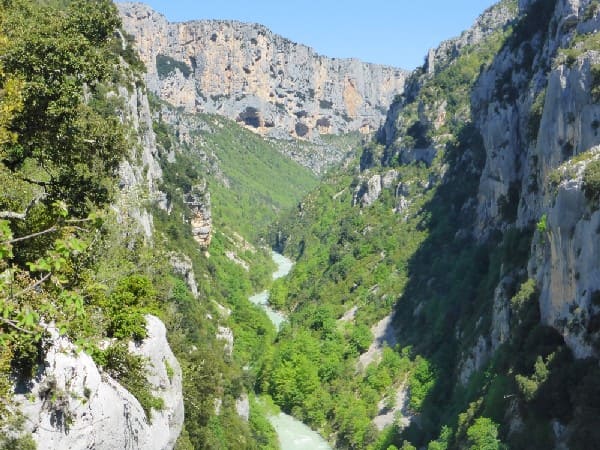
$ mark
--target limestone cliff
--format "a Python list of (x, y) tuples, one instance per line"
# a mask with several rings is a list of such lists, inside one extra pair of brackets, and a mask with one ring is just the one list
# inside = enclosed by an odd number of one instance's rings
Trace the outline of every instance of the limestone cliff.
[(47, 449), (81, 450), (88, 449), (134, 449), (165, 450), (173, 448), (181, 430), (184, 419), (181, 369), (167, 342), (165, 326), (156, 317), (146, 316), (148, 335), (139, 347), (132, 344), (132, 351), (147, 359), (148, 379), (155, 395), (163, 399), (164, 407), (161, 411), (152, 411), (152, 420), (147, 420), (145, 413), (137, 399), (116, 381), (98, 368), (90, 356), (79, 350), (65, 337), (60, 336), (54, 331), (50, 347), (45, 357), (43, 370), (18, 398), (21, 404), (21, 409), (27, 419), (25, 428), (31, 433), (40, 450)]
[(162, 172), (159, 162), (159, 156), (155, 136), (152, 130), (152, 120), (147, 93), (144, 85), (136, 79), (136, 75), (131, 74), (132, 78), (119, 87), (116, 95), (123, 102), (122, 121), (130, 123), (132, 133), (131, 140), (132, 144), (130, 154), (121, 162), (120, 169), (119, 194), (114, 206), (119, 221), (123, 224), (128, 224), (138, 231), (142, 232), (147, 238), (151, 238), (153, 233), (153, 219), (144, 206), (153, 202), (163, 209), (167, 207), (165, 194), (160, 191), (159, 185), (162, 180)]
[[(474, 389), (484, 376), (501, 374), (514, 381), (506, 386), (494, 420), (507, 425), (503, 436), (517, 448), (526, 448), (531, 417), (549, 426), (547, 448), (587, 448), (574, 442), (585, 434), (586, 420), (598, 415), (584, 408), (585, 402), (596, 403), (587, 385), (578, 399), (571, 395), (573, 388), (595, 378), (577, 373), (579, 365), (596, 368), (600, 350), (600, 195), (597, 181), (600, 176), (600, 4), (594, 0), (503, 0), (485, 12), (470, 30), (429, 52), (425, 65), (410, 75), (404, 93), (393, 103), (376, 142), (363, 149), (358, 173), (353, 182), (353, 205), (367, 211), (378, 202), (421, 221), (419, 225), (430, 234), (414, 257), (411, 278), (398, 306), (396, 325), (400, 339), (414, 344), (439, 362), (449, 385)], [(462, 394), (450, 394), (442, 399), (441, 388), (430, 412), (424, 409), (424, 424)], [(470, 404), (468, 413), (489, 414), (490, 390), (482, 386), (480, 399)], [(441, 339), (424, 344), (439, 326)], [(550, 400), (565, 407), (561, 412), (548, 406)], [(447, 275), (454, 264), (461, 268), (459, 274)], [(415, 420), (410, 431), (418, 434), (420, 425)], [(423, 170), (418, 180), (410, 179), (417, 170)], [(417, 213), (413, 208), (427, 198)], [(559, 353), (565, 358), (551, 361)]]
[(600, 105), (595, 91), (598, 84), (597, 72), (600, 56), (596, 34), (600, 27), (598, 4), (590, 1), (562, 0), (555, 2), (520, 2), (521, 12), (528, 15), (529, 27), (499, 53), (490, 69), (482, 74), (473, 93), (476, 121), (483, 137), (486, 150), (486, 159), (480, 183), (477, 201), (476, 235), (482, 239), (494, 230), (514, 225), (523, 228), (544, 220), (533, 240), (532, 257), (529, 266), (529, 275), (538, 281), (542, 322), (557, 329), (577, 357), (584, 357), (592, 355), (590, 325), (596, 311), (590, 300), (600, 286), (599, 270), (600, 252), (597, 246), (597, 206), (586, 200), (582, 187), (582, 175), (586, 165), (595, 159), (595, 150), (600, 141), (597, 124), (600, 120)]
[[(453, 144), (452, 125), (472, 123), (480, 136), (483, 155), (475, 156), (477, 144), (461, 157), (462, 170), (479, 178), (477, 193), (463, 205), (464, 217), (474, 214), (473, 220), (457, 235), (472, 235), (481, 243), (512, 228), (531, 229), (544, 217), (546, 231), (536, 233), (533, 240), (528, 276), (536, 280), (540, 293), (541, 322), (558, 330), (576, 356), (585, 357), (594, 353), (591, 344), (596, 338), (592, 327), (597, 313), (591, 298), (600, 286), (598, 262), (600, 253), (596, 247), (595, 221), (597, 208), (584, 196), (582, 177), (585, 166), (595, 159), (595, 149), (599, 144), (600, 105), (598, 93), (600, 55), (597, 36), (600, 25), (600, 12), (597, 2), (584, 0), (502, 1), (482, 14), (471, 29), (429, 52), (425, 65), (412, 74), (402, 97), (391, 106), (385, 125), (379, 130), (379, 141), (385, 147), (370, 149), (362, 156), (361, 167), (368, 170), (377, 160), (390, 165), (394, 159), (406, 165), (416, 160), (431, 165), (436, 155)], [(464, 355), (460, 371), (465, 382), (471, 372), (486, 363), (490, 354), (508, 339), (510, 316), (509, 298), (518, 273), (502, 273), (494, 297), (492, 326), (481, 336), (472, 340), (471, 350)], [(489, 67), (482, 66), (467, 90), (456, 79), (455, 98), (442, 93), (455, 65), (468, 65), (469, 53), (476, 54), (483, 45), (484, 53), (494, 51)], [(364, 191), (378, 196), (379, 182), (367, 173), (363, 178)], [(476, 168), (482, 158), (481, 169)]]
[(184, 202), (189, 208), (192, 214), (190, 221), (192, 235), (202, 250), (207, 250), (212, 239), (212, 219), (211, 212), (210, 193), (207, 189), (206, 182), (202, 185), (194, 186), (188, 194), (186, 192)]
[(320, 56), (311, 48), (294, 43), (273, 33), (263, 26), (230, 21), (198, 21), (183, 23), (170, 23), (162, 16), (143, 4), (131, 3), (118, 3), (126, 32), (134, 36), (141, 57), (147, 67), (147, 83), (150, 90), (169, 102), (190, 112), (198, 111), (220, 114), (238, 121), (262, 134), (280, 138), (298, 137), (312, 140), (320, 134), (336, 134), (359, 130), (365, 133), (376, 130), (385, 117), (385, 113), (394, 96), (402, 92), (407, 73), (399, 69), (361, 62), (355, 59), (337, 59)]

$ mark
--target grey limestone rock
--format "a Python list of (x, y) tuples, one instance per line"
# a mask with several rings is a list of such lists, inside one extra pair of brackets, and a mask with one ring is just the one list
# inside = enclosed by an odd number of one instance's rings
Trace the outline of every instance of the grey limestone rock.
[(248, 394), (244, 393), (236, 400), (235, 404), (237, 413), (243, 420), (248, 421), (250, 416), (250, 404)]
[(192, 213), (192, 217), (190, 221), (192, 235), (194, 239), (199, 245), (201, 249), (206, 250), (209, 248), (212, 237), (212, 220), (210, 194), (205, 183), (192, 187), (191, 191), (185, 195), (184, 201), (190, 209)]
[(136, 140), (127, 158), (122, 161), (119, 170), (120, 183), (119, 181), (120, 192), (113, 207), (120, 223), (126, 223), (130, 218), (137, 227), (147, 238), (151, 238), (153, 233), (153, 218), (142, 205), (148, 201), (153, 202), (167, 210), (165, 194), (161, 192), (158, 186), (162, 179), (162, 172), (158, 160), (158, 152), (152, 127), (152, 119), (149, 106), (148, 98), (144, 89), (135, 85), (130, 93), (126, 87), (119, 88), (119, 96), (125, 100), (126, 110), (124, 119), (129, 121), (136, 132), (135, 136)]
[[(148, 336), (139, 347), (131, 346), (134, 352), (147, 358), (148, 379), (153, 388), (154, 394), (163, 399), (165, 407), (162, 411), (154, 411), (150, 423), (137, 399), (116, 381), (97, 367), (90, 356), (79, 350), (65, 337), (59, 336), (56, 330), (50, 329), (52, 339), (40, 375), (32, 380), (26, 391), (17, 395), (21, 410), (27, 419), (25, 423), (27, 429), (32, 435), (40, 450), (80, 450), (91, 449), (100, 450), (129, 449), (167, 450), (173, 448), (181, 430), (184, 418), (181, 370), (179, 364), (168, 346), (165, 327), (156, 317), (146, 316)], [(167, 370), (167, 363), (171, 369)]]
[(598, 307), (593, 300), (600, 290), (600, 241), (597, 237), (600, 229), (600, 211), (596, 205), (587, 200), (582, 188), (582, 177), (586, 166), (590, 161), (600, 159), (600, 145), (592, 150), (590, 159), (573, 164), (567, 163), (562, 169), (565, 178), (558, 187), (558, 191), (547, 211), (547, 228), (545, 232), (538, 231), (535, 240), (534, 254), (530, 263), (530, 271), (535, 275), (540, 287), (540, 308), (542, 322), (557, 329), (564, 337), (566, 342), (573, 351), (576, 357), (583, 358), (594, 354), (589, 339), (594, 330), (587, 330), (590, 319), (598, 314)]
[(224, 342), (224, 351), (227, 356), (231, 357), (233, 353), (234, 341), (234, 337), (233, 332), (229, 327), (218, 326), (216, 337), (220, 340)]
[(395, 68), (366, 63), (353, 59), (339, 59), (320, 56), (310, 48), (290, 41), (273, 33), (261, 25), (219, 20), (171, 23), (145, 5), (137, 3), (118, 3), (125, 30), (135, 38), (139, 52), (148, 70), (147, 81), (150, 90), (175, 106), (182, 107), (187, 111), (217, 113), (238, 121), (258, 133), (278, 138), (296, 137), (312, 140), (322, 134), (335, 134), (358, 130), (365, 133), (377, 130), (385, 117), (385, 111), (395, 95), (402, 92), (408, 72)]
[(192, 261), (186, 254), (171, 253), (169, 259), (175, 273), (181, 276), (185, 279), (187, 285), (194, 297), (198, 297), (198, 286), (195, 278)]

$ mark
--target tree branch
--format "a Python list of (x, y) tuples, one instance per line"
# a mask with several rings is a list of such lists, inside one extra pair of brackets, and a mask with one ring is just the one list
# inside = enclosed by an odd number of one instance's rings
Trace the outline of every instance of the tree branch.
[(0, 219), (8, 219), (25, 220), (26, 214), (26, 212), (22, 213), (18, 213), (11, 211), (0, 211)]
[(0, 316), (0, 322), (2, 322), (15, 329), (21, 332), (32, 335), (36, 334), (36, 332), (34, 331), (25, 329), (17, 325), (17, 322)]
[(0, 211), (0, 219), (8, 219), (21, 220), (25, 220), (28, 213), (31, 208), (47, 195), (44, 193), (38, 195), (32, 199), (25, 209), (24, 213), (19, 213), (11, 211)]
[(22, 241), (26, 240), (46, 234), (58, 231), (59, 229), (58, 227), (54, 226), (50, 228), (36, 233), (35, 233), (25, 236), (2, 242), (1, 245), (11, 244)]
[(49, 272), (43, 277), (35, 283), (27, 287), (16, 294), (13, 295), (13, 299), (15, 297), (19, 297), (24, 294), (34, 289), (39, 286), (48, 279), (49, 279), (52, 274), (53, 273)]

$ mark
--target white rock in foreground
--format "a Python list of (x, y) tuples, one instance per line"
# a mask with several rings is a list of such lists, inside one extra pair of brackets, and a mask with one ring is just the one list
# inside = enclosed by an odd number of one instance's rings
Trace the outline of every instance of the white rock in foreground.
[(146, 315), (148, 336), (133, 352), (147, 358), (148, 379), (155, 395), (163, 399), (165, 408), (161, 411), (152, 411), (152, 423), (148, 423), (144, 411), (136, 398), (117, 382), (105, 373), (101, 373), (90, 356), (83, 352), (78, 352), (70, 341), (54, 332), (51, 346), (46, 355), (44, 371), (31, 384), (27, 394), (16, 395), (26, 419), (27, 431), (31, 432), (39, 450), (78, 450), (91, 449), (100, 450), (125, 449), (164, 450), (173, 448), (182, 427), (184, 415), (181, 369), (167, 342), (165, 326), (158, 318)]

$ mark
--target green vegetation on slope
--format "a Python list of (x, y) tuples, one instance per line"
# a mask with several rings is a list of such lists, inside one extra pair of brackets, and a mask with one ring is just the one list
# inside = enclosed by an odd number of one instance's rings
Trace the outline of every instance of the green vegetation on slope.
[[(261, 373), (259, 389), (270, 393), (281, 407), (335, 437), (341, 448), (386, 448), (391, 444), (403, 444), (393, 426), (378, 434), (371, 420), (378, 412), (377, 402), (392, 403), (397, 389), (410, 386), (409, 412), (426, 417), (424, 423), (437, 432), (440, 418), (427, 416), (433, 394), (453, 383), (449, 361), (462, 349), (453, 336), (458, 322), (474, 336), (477, 314), (491, 314), (488, 299), (497, 283), (500, 257), (489, 257), (488, 252), (494, 245), (478, 246), (467, 238), (455, 239), (456, 232), (469, 225), (470, 213), (460, 208), (476, 190), (484, 152), (479, 132), (468, 121), (470, 107), (467, 94), (476, 80), (481, 67), (489, 64), (506, 37), (503, 31), (493, 34), (479, 46), (466, 49), (465, 53), (427, 82), (413, 103), (407, 104), (398, 123), (409, 124), (405, 131), (412, 139), (401, 139), (401, 146), (385, 150), (373, 143), (366, 147), (360, 159), (361, 171), (348, 174), (346, 168), (328, 175), (318, 189), (303, 200), (299, 208), (273, 227), (272, 242), (298, 260), (289, 278), (274, 283), (271, 302), (290, 313), (290, 323), (280, 334), (271, 360)], [(357, 371), (357, 357), (367, 349), (372, 339), (370, 327), (391, 311), (395, 304), (407, 333), (394, 351), (387, 349), (381, 362), (373, 362), (364, 373)], [(435, 130), (416, 121), (418, 101), (428, 105), (450, 95), (448, 120)], [(367, 187), (367, 180), (375, 174), (392, 176), (393, 180), (372, 205), (361, 205), (360, 197)], [(429, 168), (424, 162), (402, 163), (402, 149), (434, 144), (438, 147), (438, 154)], [(356, 312), (350, 320), (340, 318), (354, 308)], [(358, 167), (359, 161), (355, 160), (346, 167)], [(463, 312), (466, 297), (469, 305)], [(379, 167), (382, 160), (388, 167)]]
[[(574, 433), (559, 437), (571, 448), (593, 448), (597, 446), (598, 390), (591, 381), (597, 376), (597, 359), (575, 360), (559, 332), (541, 324), (535, 281), (526, 279), (535, 223), (519, 228), (514, 227), (520, 186), (514, 183), (499, 204), (505, 227), (490, 231), (486, 240), (476, 241), (473, 237), (476, 197), (485, 160), (484, 142), (471, 116), (470, 93), (481, 72), (492, 63), (498, 51), (519, 51), (516, 60), (524, 64), (535, 56), (533, 44), (546, 34), (556, 2), (540, 0), (513, 26), (496, 32), (474, 47), (469, 48), (432, 77), (417, 72), (412, 98), (398, 99), (404, 103), (398, 119), (397, 141), (385, 149), (375, 143), (365, 147), (359, 161), (350, 165), (355, 174), (339, 171), (325, 178), (323, 184), (272, 230), (271, 241), (298, 260), (289, 278), (274, 283), (272, 302), (290, 313), (290, 324), (282, 329), (268, 365), (263, 368), (258, 389), (269, 392), (282, 408), (322, 429), (342, 448), (502, 449), (507, 448), (551, 448), (558, 441), (551, 425), (553, 419), (570, 426)], [(395, 322), (398, 344), (392, 353), (401, 363), (402, 371), (381, 370), (375, 363), (365, 374), (356, 369), (356, 357), (372, 340), (368, 327), (388, 312), (394, 304), (396, 309)], [(409, 411), (418, 416), (405, 430), (395, 425), (377, 434), (369, 420), (377, 413), (376, 401), (389, 399), (389, 389), (405, 382), (410, 386)], [(495, 349), (489, 341), (494, 318), (494, 297), (510, 302), (510, 331), (505, 331), (506, 341)], [(354, 194), (364, 192), (374, 175), (389, 176), (393, 168), (398, 176), (373, 204), (352, 206)], [(499, 102), (511, 102), (528, 91), (526, 75), (518, 86), (510, 83), (511, 71), (497, 81), (495, 93)], [(406, 160), (411, 149), (434, 146), (438, 155), (430, 167)], [(596, 199), (596, 164), (584, 174), (584, 189), (589, 199)], [(534, 139), (543, 103), (538, 99), (530, 121), (530, 139)], [(482, 351), (490, 356), (478, 369), (468, 370), (470, 356)], [(513, 69), (531, 77), (534, 71), (526, 65)], [(536, 227), (541, 234), (547, 228), (543, 218)], [(574, 330), (582, 325), (574, 320), (568, 324)], [(357, 307), (354, 319), (347, 313)], [(589, 327), (597, 327), (597, 318)]]
[[(157, 314), (168, 326), (170, 343), (182, 366), (187, 421), (177, 448), (278, 448), (274, 435), (258, 407), (248, 424), (236, 413), (235, 402), (242, 392), (253, 386), (254, 366), (274, 337), (274, 329), (263, 312), (246, 301), (247, 296), (269, 284), (272, 265), (267, 250), (240, 250), (236, 241), (218, 231), (215, 235), (210, 258), (202, 253), (190, 235), (189, 224), (180, 221), (187, 212), (180, 195), (173, 195), (173, 215), (156, 211), (154, 243), (139, 234), (139, 224), (125, 215), (119, 218), (107, 207), (117, 193), (117, 166), (128, 154), (135, 131), (119, 120), (127, 111), (116, 90), (125, 87), (130, 91), (141, 84), (138, 71), (142, 66), (129, 45), (123, 46), (115, 28), (120, 23), (112, 2), (101, 0), (90, 2), (81, 0), (33, 2), (5, 1), (0, 16), (0, 45), (3, 56), (0, 66), (0, 179), (4, 189), (0, 205), (0, 449), (33, 449), (31, 437), (18, 435), (23, 421), (12, 403), (13, 380), (27, 381), (40, 367), (49, 338), (44, 324), (54, 321), (61, 332), (94, 357), (97, 364), (126, 387), (137, 398), (151, 421), (153, 411), (163, 408), (162, 400), (154, 395), (146, 378), (146, 362), (128, 351), (127, 342), (146, 337), (144, 314)], [(199, 285), (199, 297), (194, 297), (183, 280), (169, 269), (173, 252), (189, 254)], [(63, 431), (68, 432), (71, 421), (67, 402), (57, 401), (71, 394), (57, 389), (45, 393), (49, 406), (65, 418)], [(218, 326), (231, 326), (237, 339), (233, 357), (224, 351), (224, 341), (217, 338)], [(184, 181), (168, 169), (177, 169), (177, 164), (166, 167), (165, 186), (172, 192), (184, 186), (168, 184)], [(248, 272), (227, 257), (226, 250), (236, 251), (251, 266)], [(229, 318), (216, 302), (233, 310)], [(110, 340), (111, 345), (100, 350), (97, 343)], [(222, 219), (236, 229), (237, 219)], [(203, 170), (192, 172), (185, 172), (194, 180)], [(119, 56), (128, 64), (119, 66)]]
[[(35, 373), (43, 359), (48, 337), (47, 324), (54, 322), (60, 331), (92, 350), (96, 341), (109, 336), (124, 339), (144, 337), (143, 314), (153, 309), (154, 295), (139, 297), (124, 276), (118, 285), (104, 285), (93, 276), (99, 260), (91, 256), (101, 239), (106, 206), (114, 197), (117, 165), (127, 152), (126, 131), (117, 117), (118, 103), (108, 94), (116, 89), (115, 76), (124, 83), (131, 83), (134, 77), (126, 67), (119, 67), (115, 30), (119, 20), (113, 2), (98, 0), (92, 6), (84, 0), (35, 2), (15, 1), (3, 2), (0, 19), (0, 177), (4, 190), (0, 200), (0, 305), (3, 314), (0, 323), (1, 360), (0, 383), (0, 448), (31, 448), (32, 442), (27, 436), (19, 438), (19, 416), (12, 402), (13, 379), (26, 381)], [(120, 359), (131, 370), (120, 379), (130, 386), (149, 416), (152, 408), (160, 408), (140, 370), (141, 360), (125, 351)], [(98, 318), (91, 319), (99, 305), (116, 301), (116, 296), (127, 300), (129, 306), (120, 313), (107, 307)], [(65, 431), (69, 426), (69, 413), (53, 400), (69, 394), (51, 390), (46, 393), (52, 407), (65, 416)], [(112, 358), (107, 358), (103, 364), (110, 371)], [(89, 101), (84, 101), (84, 90)]]
[(238, 229), (251, 238), (256, 238), (256, 230), (262, 230), (276, 218), (279, 213), (296, 205), (299, 199), (317, 184), (317, 179), (311, 172), (285, 157), (277, 151), (274, 144), (225, 119), (213, 117), (211, 125), (219, 128), (213, 133), (204, 135), (207, 144), (217, 157), (224, 176), (229, 181), (229, 186), (213, 181), (210, 185), (211, 193), (214, 197), (215, 206), (214, 210), (215, 224), (236, 224)]
[[(161, 109), (170, 107), (155, 100), (152, 107), (159, 118), (153, 125), (162, 152), (174, 151), (172, 157), (162, 159), (164, 179), (161, 188), (168, 194), (170, 211), (154, 210), (155, 226), (167, 249), (190, 256), (199, 284), (199, 300), (203, 303), (219, 304), (231, 310), (231, 316), (225, 317), (217, 310), (211, 313), (220, 325), (230, 327), (235, 338), (233, 358), (224, 357), (229, 368), (225, 380), (229, 379), (238, 386), (238, 395), (244, 390), (253, 392), (258, 370), (268, 355), (276, 333), (264, 312), (248, 301), (249, 296), (267, 287), (271, 282), (272, 263), (268, 249), (253, 246), (260, 233), (282, 210), (292, 208), (306, 192), (317, 184), (317, 178), (307, 170), (283, 156), (276, 148), (276, 143), (268, 141), (223, 118), (205, 115), (181, 115), (192, 127), (191, 143), (181, 143), (173, 128), (160, 119)], [(219, 448), (253, 448), (253, 442), (260, 442), (263, 448), (277, 448), (274, 436), (259, 407), (254, 403), (250, 423), (251, 435), (242, 443), (231, 439), (241, 432), (230, 424), (241, 423), (232, 408), (236, 397), (226, 394), (230, 401), (222, 403), (225, 413), (218, 416), (204, 412), (210, 419), (202, 419), (192, 414), (186, 418), (186, 428), (189, 441), (196, 448), (209, 448), (212, 444)], [(201, 252), (192, 237), (189, 226), (191, 211), (183, 202), (183, 194), (206, 182), (211, 196), (213, 224), (213, 239), (207, 254)], [(192, 341), (199, 347), (208, 345), (195, 339), (193, 332), (186, 332), (185, 342)], [(186, 393), (186, 403), (191, 409), (196, 401), (193, 393)], [(186, 361), (187, 357), (184, 353), (176, 353), (181, 360)], [(234, 254), (237, 262), (229, 257)], [(246, 242), (240, 235), (251, 241)]]
[[(203, 115), (187, 116), (188, 123), (193, 127), (191, 134), (192, 144), (179, 144), (173, 129), (159, 119), (155, 124), (155, 130), (159, 130), (159, 142), (165, 151), (172, 147), (177, 149), (177, 158), (168, 171), (165, 188), (171, 198), (182, 195), (182, 191), (197, 183), (200, 176), (207, 181), (213, 205), (213, 222), (217, 229), (235, 230), (251, 241), (255, 241), (259, 233), (283, 211), (294, 207), (303, 196), (317, 185), (318, 181), (314, 174), (281, 154), (277, 149), (278, 142), (265, 139), (245, 129), (234, 122), (218, 116)], [(159, 111), (161, 104), (155, 102), (154, 109)]]

